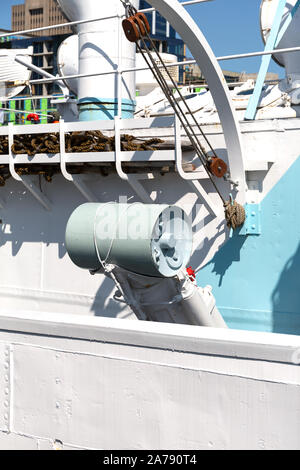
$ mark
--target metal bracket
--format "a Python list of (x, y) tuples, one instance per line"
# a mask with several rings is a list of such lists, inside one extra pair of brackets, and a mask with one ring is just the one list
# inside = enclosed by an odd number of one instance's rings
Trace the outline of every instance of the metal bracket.
[(12, 147), (14, 142), (13, 123), (10, 123), (8, 127), (9, 149), (9, 169), (12, 177), (17, 181), (22, 183), (31, 193), (35, 198), (47, 211), (51, 211), (52, 205), (49, 199), (42, 193), (38, 187), (32, 180), (30, 176), (21, 176), (16, 172), (15, 168), (14, 155), (12, 151)]
[(183, 170), (182, 163), (182, 158), (181, 135), (181, 124), (179, 118), (175, 116), (174, 128), (175, 144), (175, 153), (176, 167), (177, 171), (181, 178), (189, 182), (193, 189), (198, 195), (205, 205), (212, 216), (217, 217), (220, 213), (219, 209), (215, 203), (213, 203), (211, 199), (207, 193), (203, 188), (200, 182), (198, 181), (196, 173), (187, 173)]
[(247, 204), (243, 207), (245, 208), (246, 216), (246, 220), (242, 228), (240, 229), (239, 234), (244, 236), (247, 235), (261, 235), (262, 230), (261, 227), (261, 205), (259, 204)]
[(122, 168), (121, 151), (121, 133), (120, 118), (117, 116), (114, 121), (115, 135), (115, 160), (116, 170), (118, 175), (122, 180), (127, 182), (133, 189), (143, 202), (147, 204), (151, 204), (154, 202), (150, 196), (140, 183), (138, 180), (141, 179), (149, 179), (149, 175), (129, 175), (124, 172)]
[(66, 166), (67, 162), (66, 154), (65, 149), (65, 136), (64, 121), (65, 120), (61, 119), (59, 128), (60, 138), (60, 164), (61, 172), (64, 178), (68, 181), (72, 182), (85, 198), (90, 202), (98, 202), (98, 198), (94, 195), (83, 181), (81, 175), (73, 175), (69, 173)]

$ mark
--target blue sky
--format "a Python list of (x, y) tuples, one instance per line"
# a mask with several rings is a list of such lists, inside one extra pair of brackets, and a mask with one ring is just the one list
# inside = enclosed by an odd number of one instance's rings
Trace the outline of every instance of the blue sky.
[[(214, 1), (188, 7), (188, 10), (202, 30), (211, 46), (216, 56), (228, 55), (238, 53), (258, 51), (263, 50), (263, 45), (260, 34), (259, 21), (259, 11), (261, 0), (212, 0)], [(253, 72), (257, 72), (260, 64), (260, 58), (254, 58), (240, 60), (221, 62), (221, 67), (226, 70)], [(11, 25), (11, 15), (10, 17), (11, 5), (23, 2), (16, 0), (1, 0), (1, 5), (0, 9), (1, 15), (0, 27), (10, 29)], [(272, 61), (270, 67), (270, 71), (283, 74), (283, 70)]]

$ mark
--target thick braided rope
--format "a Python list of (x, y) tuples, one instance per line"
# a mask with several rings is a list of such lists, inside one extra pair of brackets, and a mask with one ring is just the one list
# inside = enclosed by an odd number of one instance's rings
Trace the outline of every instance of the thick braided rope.
[(246, 215), (244, 207), (235, 201), (232, 203), (231, 201), (227, 201), (224, 205), (225, 209), (225, 217), (227, 222), (227, 226), (235, 230), (237, 228), (243, 225), (246, 219)]

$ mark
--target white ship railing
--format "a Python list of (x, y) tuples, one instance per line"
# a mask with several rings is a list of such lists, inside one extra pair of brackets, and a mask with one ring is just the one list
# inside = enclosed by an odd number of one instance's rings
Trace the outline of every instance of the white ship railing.
[[(11, 123), (6, 127), (0, 128), (0, 136), (8, 136), (8, 143), (9, 153), (1, 156), (1, 164), (8, 165), (12, 178), (22, 183), (47, 210), (51, 210), (51, 204), (29, 177), (19, 175), (16, 170), (16, 165), (41, 164), (60, 165), (61, 173), (66, 180), (73, 182), (88, 202), (97, 202), (97, 198), (84, 183), (80, 175), (73, 175), (68, 172), (67, 165), (79, 163), (115, 163), (117, 175), (122, 179), (127, 181), (145, 203), (153, 202), (138, 180), (147, 179), (149, 175), (136, 174), (128, 175), (122, 170), (122, 163), (130, 162), (155, 163), (159, 167), (167, 162), (173, 162), (179, 175), (184, 175), (181, 150), (181, 136), (174, 116), (168, 117), (120, 120), (117, 116), (115, 120), (107, 121), (79, 122), (66, 123), (62, 119), (58, 124), (23, 125), (16, 126)], [(133, 130), (148, 129), (166, 128), (175, 141), (175, 150), (141, 151), (122, 151), (119, 143), (122, 131), (127, 133)], [(116, 141), (116, 150), (109, 152), (99, 152), (65, 153), (65, 133), (80, 131), (92, 131), (97, 130), (114, 133)], [(24, 153), (16, 155), (11, 151), (15, 136), (21, 135), (58, 133), (60, 142), (60, 154), (36, 154), (33, 158)], [(207, 178), (207, 173), (200, 167), (191, 173), (188, 178), (190, 183), (212, 215), (217, 215), (218, 207), (212, 202), (207, 194), (202, 188), (197, 181)]]
[[(51, 78), (30, 80), (29, 84), (44, 84), (61, 81), (63, 79), (75, 79), (86, 78), (109, 75), (122, 74), (148, 70), (147, 66), (146, 67), (135, 68), (119, 70), (115, 70), (107, 72), (96, 72), (92, 74), (77, 74), (60, 77), (55, 77)], [(62, 23), (45, 27), (28, 29), (10, 33), (0, 34), (0, 38), (14, 36), (36, 32), (40, 32), (70, 26), (75, 26), (94, 22), (103, 21), (119, 17), (121, 22), (122, 17), (118, 15), (101, 18), (96, 18), (71, 22)], [(260, 51), (248, 53), (235, 54), (231, 55), (216, 57), (216, 61), (223, 61), (257, 57), (274, 54), (275, 53), (288, 53), (300, 51), (300, 46), (290, 48), (276, 49), (265, 51)], [(186, 61), (179, 61), (172, 63), (166, 64), (166, 67), (177, 67), (197, 64), (195, 60), (190, 60)], [(189, 6), (209, 2), (214, 0), (189, 0), (181, 3), (182, 6)], [(144, 13), (149, 12), (156, 11), (155, 8), (141, 9), (139, 11)]]
[[(113, 15), (113, 16), (98, 18), (62, 23), (45, 27), (26, 29), (28, 30), (23, 30), (6, 34), (0, 34), (0, 38), (5, 37), (24, 35), (30, 33), (39, 32), (68, 27), (95, 22), (109, 20), (115, 18), (119, 18), (118, 35), (118, 50), (119, 64), (121, 60), (122, 22), (124, 15)], [(118, 116), (121, 117), (122, 100), (121, 91), (122, 74), (124, 73), (133, 72), (138, 69), (126, 70), (121, 70), (118, 63), (117, 69), (109, 72), (101, 72), (93, 74), (81, 74), (59, 77), (51, 77), (44, 79), (31, 80), (27, 83), (31, 85), (38, 84), (44, 84), (58, 82), (71, 78), (88, 78), (97, 76), (112, 75), (118, 74), (117, 101), (118, 99)], [(188, 6), (211, 1), (213, 0), (189, 0), (181, 3), (182, 6)], [(138, 10), (144, 13), (157, 11), (154, 7), (147, 9)], [(39, 74), (44, 75), (43, 69), (41, 69)], [(37, 69), (36, 67), (36, 72), (39, 73)], [(143, 69), (147, 71), (147, 68)]]
[[(95, 22), (107, 20), (119, 17), (115, 15), (113, 16), (105, 17), (82, 20), (71, 22), (62, 23), (45, 27), (35, 28), (9, 33), (4, 34), (0, 34), (0, 38), (5, 37), (15, 36), (28, 34), (34, 32), (39, 32), (46, 31), (59, 28), (64, 28), (68, 26), (75, 26)], [(188, 0), (190, 1), (185, 1), (181, 3), (182, 6), (186, 6), (213, 1), (214, 0)], [(148, 12), (155, 11), (155, 8), (145, 9), (140, 10), (138, 11), (144, 13)]]
[[(124, 69), (122, 70), (118, 69), (106, 72), (96, 72), (92, 74), (77, 74), (40, 79), (31, 80), (28, 82), (32, 85), (53, 83), (54, 82), (59, 82), (63, 80), (76, 79), (119, 74), (120, 75), (128, 73), (143, 71), (148, 70), (147, 66), (138, 68), (136, 67), (129, 69)], [(121, 23), (122, 18), (119, 15), (109, 16), (110, 17), (83, 20), (72, 22), (62, 23), (50, 26), (38, 28), (34, 28), (6, 34), (0, 34), (0, 38), (25, 34), (35, 32), (45, 31), (57, 28), (63, 28), (67, 26), (74, 26), (94, 22), (108, 20), (114, 18), (119, 18)], [(288, 53), (300, 51), (300, 46), (297, 47), (259, 51), (255, 52), (238, 54), (216, 57), (216, 61), (222, 61), (251, 58), (281, 53)], [(178, 61), (173, 63), (165, 64), (166, 67), (177, 67), (197, 64), (195, 60), (189, 60), (185, 61)], [(189, 0), (181, 3), (182, 6), (188, 6), (211, 1), (213, 0)], [(150, 12), (155, 11), (155, 8), (146, 9), (138, 10), (141, 12)], [(118, 95), (119, 102), (121, 102), (121, 97)]]
[[(97, 200), (83, 182), (78, 175), (73, 175), (68, 172), (67, 164), (78, 163), (115, 163), (117, 173), (121, 179), (126, 180), (133, 188), (143, 201), (149, 202), (149, 196), (139, 182), (143, 175), (127, 175), (122, 169), (122, 162), (130, 161), (135, 162), (174, 162), (178, 173), (183, 179), (188, 179), (199, 196), (205, 203), (211, 214), (217, 215), (218, 210), (210, 200), (207, 194), (202, 190), (199, 180), (205, 178), (205, 171), (196, 171), (191, 175), (186, 174), (182, 167), (181, 144), (181, 136), (175, 117), (165, 117), (147, 120), (127, 119), (123, 121), (121, 117), (121, 80), (122, 74), (144, 70), (148, 67), (142, 68), (123, 69), (119, 68), (106, 72), (98, 72), (91, 74), (78, 74), (33, 80), (28, 83), (33, 84), (57, 82), (62, 80), (118, 74), (119, 85), (117, 90), (118, 108), (118, 117), (113, 121), (79, 122), (65, 123), (62, 119), (59, 124), (41, 124), (37, 126), (15, 126), (11, 124), (7, 127), (0, 128), (0, 135), (9, 135), (9, 155), (1, 155), (1, 163), (9, 165), (11, 176), (24, 184), (29, 191), (33, 194), (46, 209), (50, 210), (51, 204), (35, 185), (30, 178), (16, 174), (15, 165), (30, 164), (59, 164), (63, 175), (68, 181), (72, 181), (88, 201), (93, 201)], [(140, 151), (122, 152), (120, 147), (119, 138), (122, 129), (154, 128), (166, 127), (173, 128), (175, 144), (175, 150)], [(111, 131), (115, 133), (116, 139), (116, 152), (65, 153), (65, 136), (66, 132), (83, 131), (93, 131), (91, 130)], [(59, 133), (60, 139), (60, 154), (55, 155), (39, 154), (32, 158), (27, 155), (13, 155), (11, 148), (14, 142), (14, 136), (19, 135), (34, 134)], [(4, 37), (48, 30), (114, 18), (119, 18), (119, 31), (118, 38), (119, 58), (121, 58), (122, 24), (123, 15), (116, 15), (106, 18), (85, 20), (60, 24), (48, 27), (38, 28), (0, 35), (0, 38)], [(218, 61), (246, 58), (268, 55), (275, 53), (287, 53), (300, 51), (300, 47), (280, 49), (217, 57)], [(168, 63), (166, 67), (183, 66), (196, 63), (195, 60)], [(206, 2), (212, 0), (192, 0), (180, 3), (185, 6)], [(152, 8), (140, 11), (147, 12), (156, 10)]]
[[(122, 152), (119, 141), (122, 129), (152, 128), (167, 127), (173, 129), (174, 138), (177, 143), (175, 150), (181, 146), (181, 135), (176, 132), (175, 117), (158, 119), (128, 120), (121, 120), (121, 76), (130, 71), (118, 69), (108, 72), (84, 75), (74, 75), (70, 78), (79, 78), (114, 74), (118, 73), (118, 80), (119, 84), (117, 92), (118, 106), (118, 115), (114, 121), (107, 121), (66, 123), (62, 120), (57, 124), (30, 126), (15, 126), (11, 124), (7, 127), (0, 128), (0, 135), (8, 135), (9, 141), (9, 155), (1, 155), (1, 164), (8, 164), (12, 178), (22, 183), (42, 205), (47, 210), (51, 210), (51, 203), (35, 184), (29, 176), (19, 175), (14, 167), (19, 164), (59, 164), (62, 174), (66, 180), (72, 181), (88, 201), (96, 201), (97, 199), (91, 192), (78, 175), (73, 175), (68, 172), (67, 164), (73, 163), (114, 162), (118, 176), (122, 179), (127, 181), (144, 202), (152, 202), (149, 195), (138, 181), (144, 177), (148, 179), (149, 175), (127, 175), (122, 168), (122, 163), (127, 161), (156, 162), (174, 162), (179, 173), (183, 175), (181, 152), (171, 150)], [(65, 152), (65, 136), (66, 132), (100, 130), (114, 132), (116, 139), (116, 152), (82, 153), (74, 153), (70, 154)], [(60, 139), (60, 153), (56, 155), (40, 154), (32, 158), (27, 155), (13, 155), (12, 148), (15, 135), (37, 134), (49, 133), (59, 133)], [(114, 15), (106, 18), (83, 20), (27, 30), (1, 35), (0, 38), (50, 30), (54, 29), (117, 18), (119, 19), (118, 48), (119, 64), (121, 60), (122, 24), (123, 15)], [(213, 206), (208, 196), (199, 185), (195, 185), (195, 190), (204, 201), (210, 212), (216, 216), (217, 208)], [(69, 77), (51, 77), (40, 80), (30, 80), (30, 84), (58, 82)], [(186, 6), (207, 2), (213, 0), (191, 0), (182, 2), (181, 5)], [(200, 170), (193, 172), (193, 178), (190, 183), (204, 177), (204, 172)], [(144, 12), (155, 11), (154, 7), (139, 11)]]
[[(29, 84), (36, 84), (49, 83), (62, 80), (69, 79), (73, 79), (93, 77), (98, 76), (111, 75), (119, 73), (123, 74), (128, 73), (141, 71), (148, 70), (147, 66), (142, 68), (136, 68), (126, 69), (119, 71), (116, 70), (107, 72), (98, 72), (91, 74), (83, 74), (71, 75), (46, 79), (41, 79), (31, 80)], [(276, 53), (283, 53), (300, 52), (300, 46), (295, 47), (280, 49), (276, 49), (269, 51), (262, 51), (250, 53), (232, 55), (216, 57), (216, 61), (224, 61), (245, 58), (249, 58), (261, 56), (268, 55)], [(187, 60), (189, 61), (184, 61), (164, 64), (167, 67), (171, 67), (189, 65), (196, 64), (196, 60)], [(159, 68), (163, 68), (162, 66), (158, 66)]]

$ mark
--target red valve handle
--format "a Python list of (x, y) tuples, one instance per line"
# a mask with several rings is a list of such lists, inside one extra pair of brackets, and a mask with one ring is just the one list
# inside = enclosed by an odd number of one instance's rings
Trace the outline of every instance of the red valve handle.
[(39, 121), (39, 116), (37, 114), (33, 113), (29, 114), (28, 113), (26, 120), (28, 121), (35, 122)]

